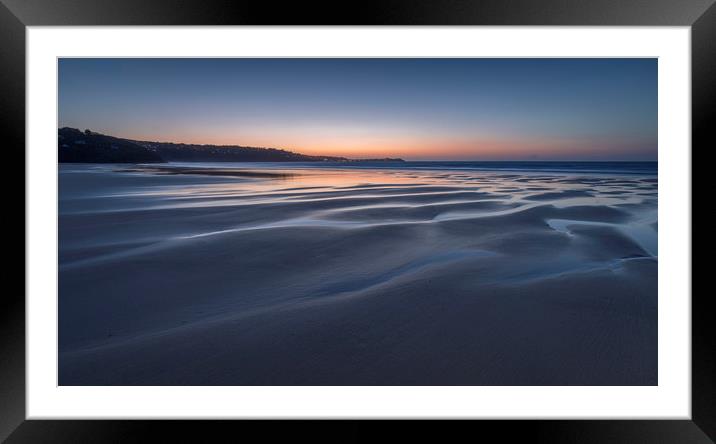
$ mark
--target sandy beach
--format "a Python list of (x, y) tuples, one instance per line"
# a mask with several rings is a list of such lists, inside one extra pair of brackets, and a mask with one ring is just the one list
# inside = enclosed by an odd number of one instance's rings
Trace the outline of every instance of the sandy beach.
[(59, 385), (657, 385), (657, 182), (656, 175), (534, 171), (488, 171), (448, 169), (300, 167), (250, 165), (209, 170), (199, 166), (133, 166), (60, 164), (59, 170)]

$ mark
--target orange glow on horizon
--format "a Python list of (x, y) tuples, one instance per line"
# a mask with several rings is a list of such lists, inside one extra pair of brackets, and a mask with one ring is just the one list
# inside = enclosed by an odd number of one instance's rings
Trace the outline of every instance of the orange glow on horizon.
[[(604, 153), (628, 146), (628, 142), (616, 144), (612, 141), (608, 142), (597, 137), (565, 138), (531, 137), (515, 137), (511, 138), (482, 136), (445, 138), (428, 135), (382, 134), (366, 134), (347, 136), (318, 134), (275, 134), (260, 136), (247, 134), (243, 137), (216, 133), (200, 134), (185, 130), (172, 135), (149, 133), (117, 136), (137, 140), (205, 145), (232, 145), (282, 149), (306, 155), (327, 156), (354, 158), (402, 158), (407, 160), (436, 159), (494, 160), (505, 159), (531, 159), (548, 158), (552, 156), (569, 156), (577, 149), (599, 150)], [(115, 135), (110, 130), (106, 134)]]

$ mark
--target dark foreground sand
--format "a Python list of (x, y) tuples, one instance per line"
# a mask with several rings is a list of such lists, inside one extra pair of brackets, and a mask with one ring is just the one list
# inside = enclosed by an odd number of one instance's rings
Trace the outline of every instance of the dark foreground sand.
[(257, 169), (241, 174), (193, 174), (117, 171), (108, 167), (66, 165), (60, 166), (59, 339), (59, 385), (657, 385), (657, 184), (653, 177), (489, 173), (464, 171), (295, 170), (267, 174)]

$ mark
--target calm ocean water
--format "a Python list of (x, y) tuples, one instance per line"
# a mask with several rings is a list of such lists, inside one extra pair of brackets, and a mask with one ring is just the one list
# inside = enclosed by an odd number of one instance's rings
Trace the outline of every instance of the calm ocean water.
[(222, 168), (233, 167), (272, 168), (340, 168), (363, 169), (399, 169), (422, 170), (458, 170), (508, 172), (530, 172), (592, 174), (624, 174), (657, 175), (658, 169), (658, 162), (654, 161), (421, 161), (387, 162), (357, 161), (353, 162), (326, 162), (236, 163), (223, 162), (209, 163), (171, 163), (178, 165), (186, 165)]

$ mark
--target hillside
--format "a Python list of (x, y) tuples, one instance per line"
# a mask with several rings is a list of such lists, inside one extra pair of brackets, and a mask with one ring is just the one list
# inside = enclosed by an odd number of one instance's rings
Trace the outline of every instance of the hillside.
[(324, 156), (309, 156), (281, 149), (230, 145), (212, 145), (182, 144), (163, 142), (131, 141), (158, 154), (166, 161), (203, 162), (269, 162), (300, 161), (304, 162), (323, 161), (345, 161), (345, 158)]
[(73, 128), (61, 128), (58, 132), (58, 162), (63, 163), (155, 163), (164, 161), (159, 154), (128, 140), (117, 138), (88, 131), (83, 132)]
[(281, 149), (240, 146), (236, 145), (203, 145), (131, 140), (119, 138), (92, 132), (88, 130), (82, 131), (72, 128), (61, 128), (58, 132), (58, 142), (59, 162), (106, 163), (143, 163), (176, 161), (193, 162), (278, 162), (297, 161), (304, 162), (327, 161), (349, 161), (345, 158), (325, 156), (309, 156)]

